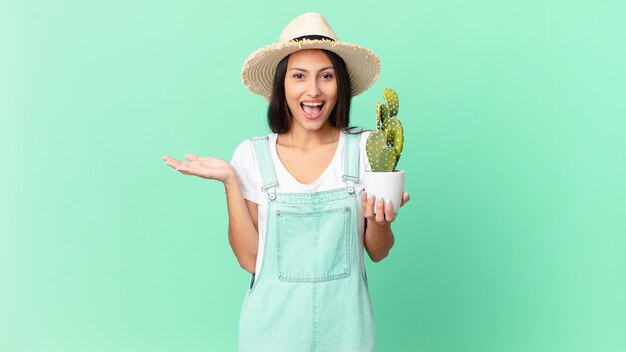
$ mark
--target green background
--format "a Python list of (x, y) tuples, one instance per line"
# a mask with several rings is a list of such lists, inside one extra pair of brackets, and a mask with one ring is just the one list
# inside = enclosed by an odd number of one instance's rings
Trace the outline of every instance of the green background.
[(235, 351), (240, 307), (250, 278), (238, 265), (227, 241), (227, 217), (223, 188), (219, 183), (180, 174), (161, 162), (162, 154), (181, 159), (188, 152), (230, 159), (237, 143), (250, 136), (266, 133), (266, 102), (245, 89), (239, 78), (242, 62), (257, 48), (276, 41), (282, 28), (294, 17), (306, 11), (321, 11), (342, 40), (371, 48), (382, 60), (381, 77), (372, 89), (353, 100), (352, 123), (371, 128), (374, 124), (374, 105), (384, 87), (395, 87), (400, 97), (400, 117), (405, 125), (406, 147), (399, 167), (407, 170), (407, 188), (412, 198), (393, 225), (397, 244), (382, 263), (367, 263), (379, 351), (625, 351), (626, 347), (626, 4), (622, 1), (292, 1), (47, 1), (1, 0), (0, 5), (0, 146), (3, 152), (0, 185), (0, 352)]

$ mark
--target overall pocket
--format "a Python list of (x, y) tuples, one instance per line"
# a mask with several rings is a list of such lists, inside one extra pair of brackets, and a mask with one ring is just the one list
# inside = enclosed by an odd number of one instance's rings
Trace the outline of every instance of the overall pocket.
[(290, 282), (317, 282), (334, 280), (348, 277), (350, 270), (349, 263), (351, 207), (346, 206), (340, 208), (316, 211), (277, 210), (277, 238), (278, 274), (280, 280)]

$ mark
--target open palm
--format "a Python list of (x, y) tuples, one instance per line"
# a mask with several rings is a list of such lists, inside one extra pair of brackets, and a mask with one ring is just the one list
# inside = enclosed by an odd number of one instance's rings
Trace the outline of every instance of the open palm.
[(187, 175), (192, 175), (204, 178), (217, 180), (223, 182), (224, 182), (234, 173), (234, 169), (229, 162), (223, 159), (211, 157), (200, 157), (194, 154), (186, 154), (185, 157), (188, 161), (180, 161), (167, 156), (162, 156), (165, 163), (180, 172)]

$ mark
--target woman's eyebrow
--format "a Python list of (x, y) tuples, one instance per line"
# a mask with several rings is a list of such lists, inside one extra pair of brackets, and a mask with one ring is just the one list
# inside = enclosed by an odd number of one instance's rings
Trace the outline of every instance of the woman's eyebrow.
[[(289, 71), (296, 70), (303, 71), (308, 73), (309, 71), (305, 69), (296, 67), (292, 67), (294, 68), (290, 68)], [(329, 69), (334, 69), (334, 66), (329, 66), (321, 69), (318, 71), (323, 71)]]

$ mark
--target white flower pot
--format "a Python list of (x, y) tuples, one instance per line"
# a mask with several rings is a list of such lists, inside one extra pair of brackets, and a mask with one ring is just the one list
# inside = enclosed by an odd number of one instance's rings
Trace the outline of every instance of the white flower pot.
[(365, 171), (364, 178), (364, 187), (369, 196), (373, 194), (375, 198), (382, 197), (385, 201), (390, 199), (394, 214), (397, 213), (401, 203), (404, 190), (404, 180), (405, 172), (402, 170), (398, 170), (391, 172), (379, 172)]

